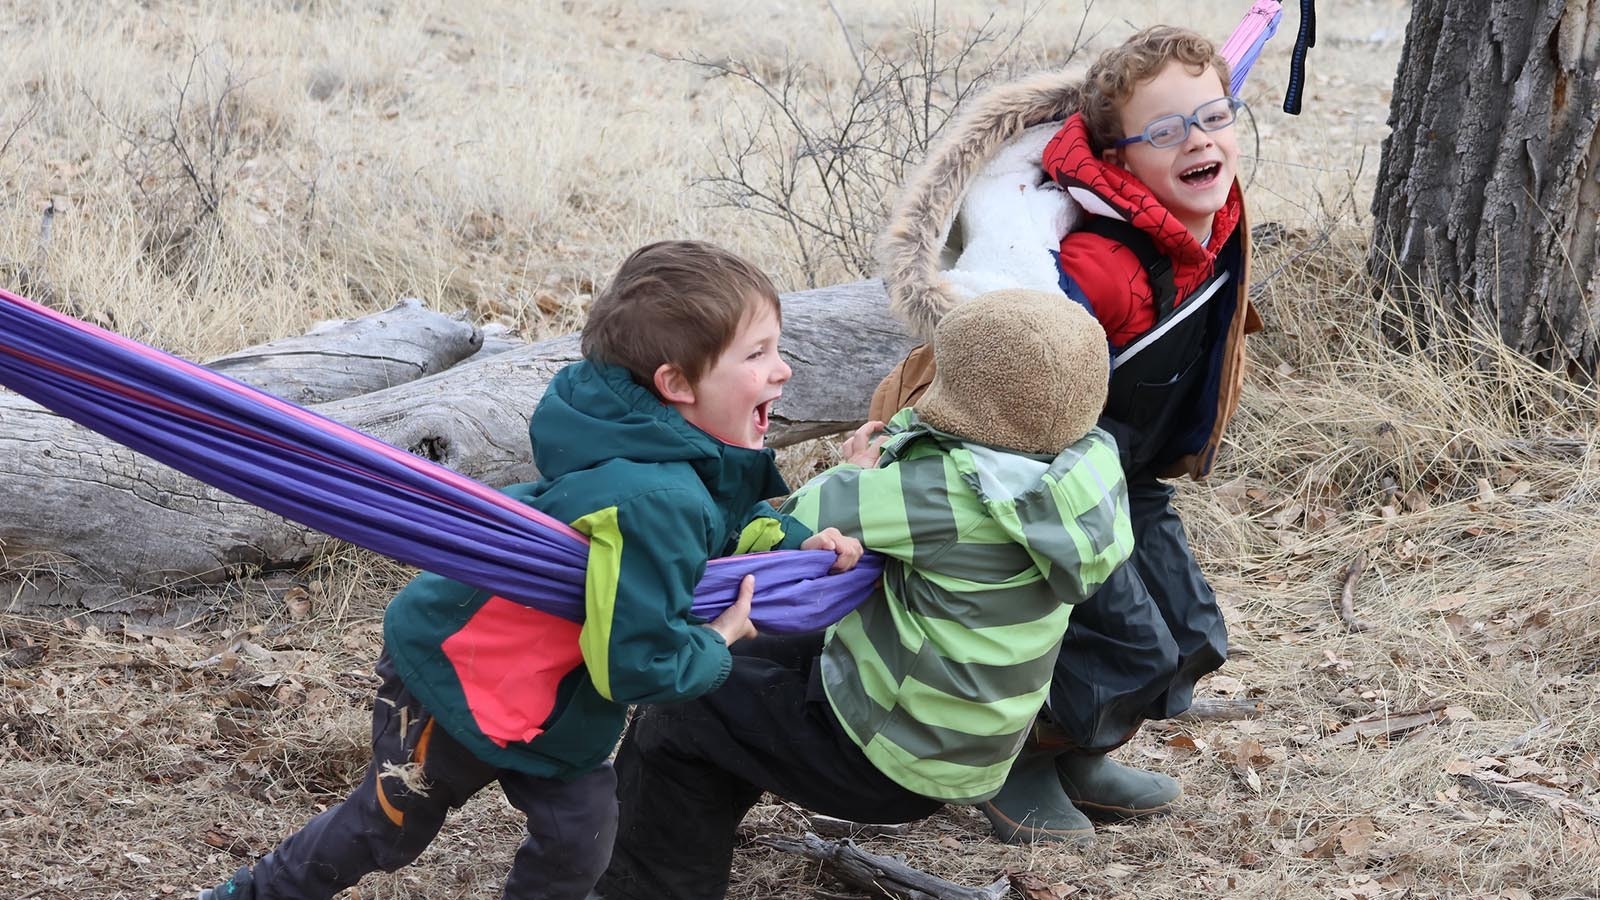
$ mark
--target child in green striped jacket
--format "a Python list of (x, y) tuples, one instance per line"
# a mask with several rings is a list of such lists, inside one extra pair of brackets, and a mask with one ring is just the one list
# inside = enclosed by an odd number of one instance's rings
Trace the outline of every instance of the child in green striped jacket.
[(1000, 789), (1048, 693), (1054, 662), (1074, 604), (1087, 599), (1133, 549), (1127, 498), (1115, 442), (1094, 424), (1104, 403), (1109, 368), (1104, 331), (1082, 307), (1032, 291), (1001, 291), (962, 304), (942, 319), (934, 338), (937, 378), (925, 396), (890, 419), (883, 437), (870, 436), (882, 423), (868, 423), (844, 444), (845, 463), (818, 476), (791, 497), (784, 510), (809, 527), (831, 526), (889, 558), (880, 590), (822, 636), (746, 641), (724, 686), (689, 702), (648, 708), (635, 719), (617, 757), (621, 821), (613, 858), (599, 889), (604, 898), (699, 900), (724, 896), (738, 822), (766, 790), (813, 810), (855, 821), (892, 822), (924, 818), (945, 803), (979, 804)]

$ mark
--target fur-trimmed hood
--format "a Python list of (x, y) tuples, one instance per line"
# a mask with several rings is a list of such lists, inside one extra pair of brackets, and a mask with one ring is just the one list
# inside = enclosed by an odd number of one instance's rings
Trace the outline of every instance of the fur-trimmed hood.
[(893, 311), (921, 339), (930, 339), (939, 319), (961, 299), (941, 274), (945, 244), (969, 183), (1000, 147), (1032, 126), (1064, 120), (1081, 106), (1081, 70), (1040, 73), (998, 86), (967, 102), (905, 185), (877, 242), (877, 257)]

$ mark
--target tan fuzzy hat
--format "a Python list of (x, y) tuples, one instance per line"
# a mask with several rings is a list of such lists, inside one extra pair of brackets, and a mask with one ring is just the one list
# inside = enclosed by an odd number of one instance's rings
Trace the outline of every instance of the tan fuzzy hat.
[(938, 323), (933, 342), (936, 372), (932, 384), (915, 406), (921, 419), (941, 431), (966, 440), (1029, 453), (1054, 455), (1080, 440), (1095, 424), (1105, 403), (1110, 369), (1105, 331), (1085, 309), (1063, 295), (1021, 289), (990, 292), (956, 306)]

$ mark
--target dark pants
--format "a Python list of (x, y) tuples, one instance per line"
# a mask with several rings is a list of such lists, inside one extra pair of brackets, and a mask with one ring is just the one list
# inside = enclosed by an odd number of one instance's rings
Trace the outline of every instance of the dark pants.
[(1199, 569), (1178, 516), (1171, 506), (1172, 488), (1149, 475), (1129, 479), (1130, 508), (1135, 542), (1133, 557), (1107, 580), (1094, 596), (1074, 609), (1054, 673), (1049, 702), (1050, 717), (1062, 728), (1069, 744), (1092, 752), (1112, 749), (1130, 737), (1144, 719), (1162, 719), (1177, 715), (1190, 707), (1195, 681), (1223, 665), (1227, 651), (1226, 627), (1214, 594)]
[(736, 644), (732, 671), (722, 687), (695, 700), (643, 709), (636, 715), (616, 758), (620, 823), (613, 859), (598, 887), (605, 900), (713, 900), (726, 894), (738, 823), (766, 790), (816, 812), (858, 822), (889, 823), (916, 821), (931, 815), (943, 804), (905, 790), (878, 771), (840, 727), (822, 691), (817, 670), (820, 634), (795, 638), (760, 638)]
[[(509, 801), (527, 816), (527, 835), (517, 852), (502, 895), (509, 900), (582, 900), (608, 862), (616, 825), (615, 776), (609, 764), (566, 781), (536, 777), (486, 764), (444, 732), (397, 678), (386, 655), (377, 664), (382, 681), (375, 704), (372, 730), (373, 762), (361, 784), (348, 799), (313, 819), (263, 858), (251, 869), (255, 900), (313, 900), (330, 898), (374, 870), (393, 871), (413, 861), (437, 835), (449, 810), (458, 808), (480, 789), (497, 780)], [(402, 778), (384, 772), (408, 765), (420, 775), (426, 791), (410, 789)]]

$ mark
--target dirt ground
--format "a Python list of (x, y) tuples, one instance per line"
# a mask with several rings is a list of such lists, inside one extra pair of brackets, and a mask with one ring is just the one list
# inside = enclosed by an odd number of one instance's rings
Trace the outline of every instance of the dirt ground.
[[(1279, 112), (1294, 11), (1245, 90), (1261, 141), (1249, 194), (1261, 239), (1255, 266), (1265, 319), (1243, 408), (1212, 480), (1180, 487), (1179, 508), (1231, 622), (1231, 660), (1201, 684), (1200, 700), (1251, 705), (1249, 716), (1149, 723), (1118, 758), (1180, 777), (1186, 792), (1171, 815), (1103, 828), (1089, 847), (998, 845), (976, 811), (952, 807), (904, 834), (860, 837), (860, 845), (973, 888), (1014, 873), (1030, 898), (1600, 898), (1600, 684), (1596, 401), (1463, 333), (1420, 355), (1381, 342), (1371, 326), (1385, 302), (1363, 282), (1369, 199), (1409, 8), (1399, 0), (1323, 2), (1302, 117)], [(9, 201), (0, 254), (11, 279), (25, 260), (83, 309), (115, 311), (137, 337), (198, 358), (415, 296), (534, 337), (572, 330), (592, 289), (631, 246), (668, 233), (716, 239), (766, 263), (783, 286), (852, 272), (804, 273), (779, 228), (747, 211), (716, 208), (695, 188), (733, 111), (757, 102), (675, 56), (806, 63), (823, 86), (853, 73), (855, 46), (893, 51), (923, 7), (893, 4), (494, 2), (459, 10), (426, 3), (292, 2), (199, 5), (156, 3), (12, 5), (3, 20), (19, 51), (2, 64), (20, 92), (0, 105), (0, 171)], [(182, 898), (228, 874), (342, 796), (362, 773), (383, 605), (410, 573), (365, 551), (341, 548), (308, 567), (188, 596), (105, 597), (131, 613), (41, 617), (13, 608), (0, 614), (0, 898)], [(241, 72), (242, 144), (216, 158), (228, 189), (210, 221), (194, 212), (192, 186), (134, 177), (138, 136), (118, 126), (171, 108), (172, 86), (200, 52)], [(1089, 54), (1143, 25), (1176, 20), (1223, 38), (1247, 4), (940, 3), (937, 20), (953, 29), (1028, 21), (1011, 57), (1023, 68), (1058, 64), (1075, 43)], [(413, 867), (362, 881), (350, 898), (494, 897), (519, 837), (519, 816), (492, 790), (466, 806)], [(806, 811), (772, 801), (746, 820), (732, 898), (864, 898), (820, 866), (762, 843), (811, 828)], [(39, 251), (38, 211), (49, 201), (62, 209), (47, 257)], [(807, 446), (783, 452), (786, 467), (803, 475), (824, 453)], [(213, 244), (160, 223), (215, 226)]]

